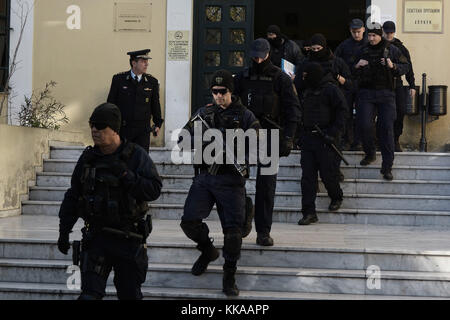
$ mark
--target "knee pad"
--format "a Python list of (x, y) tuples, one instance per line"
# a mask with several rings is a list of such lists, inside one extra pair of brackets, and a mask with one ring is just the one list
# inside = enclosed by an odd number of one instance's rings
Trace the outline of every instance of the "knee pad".
[(223, 254), (225, 259), (227, 260), (236, 261), (240, 258), (240, 254), (242, 242), (242, 234), (240, 229), (236, 228), (231, 228), (224, 231), (224, 239)]
[(180, 224), (181, 227), (183, 231), (187, 237), (195, 242), (200, 244), (210, 242), (208, 235), (209, 235), (209, 229), (207, 225), (200, 220), (186, 221), (182, 220)]

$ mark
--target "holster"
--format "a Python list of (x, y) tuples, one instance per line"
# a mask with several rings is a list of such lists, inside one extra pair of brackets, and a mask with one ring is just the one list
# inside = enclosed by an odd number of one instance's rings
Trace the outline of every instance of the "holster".
[(72, 259), (73, 265), (74, 265), (78, 266), (80, 261), (81, 247), (81, 242), (79, 241), (73, 241), (72, 248)]

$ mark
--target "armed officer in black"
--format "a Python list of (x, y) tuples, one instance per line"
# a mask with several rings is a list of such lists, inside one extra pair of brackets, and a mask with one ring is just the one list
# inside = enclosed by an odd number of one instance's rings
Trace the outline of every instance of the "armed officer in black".
[[(302, 98), (302, 116), (300, 136), (302, 176), (301, 180), (302, 196), (302, 211), (303, 217), (297, 224), (306, 225), (319, 221), (316, 214), (315, 202), (317, 191), (319, 173), (331, 199), (329, 210), (334, 211), (338, 210), (342, 204), (343, 194), (339, 184), (339, 178), (337, 174), (339, 166), (338, 156), (329, 144), (336, 144), (337, 140), (345, 126), (345, 121), (348, 109), (344, 95), (335, 83), (330, 73), (326, 74), (320, 64), (314, 62), (309, 64), (304, 70), (305, 89)], [(319, 131), (315, 128), (316, 124), (325, 135), (321, 136)]]
[(377, 116), (377, 123), (376, 128), (383, 160), (381, 171), (383, 178), (389, 181), (393, 180), (392, 169), (394, 158), (394, 139), (393, 128), (396, 117), (395, 90), (394, 77), (400, 77), (410, 71), (410, 65), (399, 49), (382, 38), (382, 26), (378, 23), (372, 23), (367, 26), (369, 43), (363, 47), (360, 53), (356, 59), (357, 63), (354, 67), (354, 73), (359, 84), (358, 99), (359, 104), (356, 115), (358, 126), (360, 130), (365, 157), (359, 164), (366, 166), (376, 160), (375, 131), (374, 121)]
[(399, 139), (403, 132), (403, 123), (406, 112), (406, 106), (407, 100), (406, 93), (414, 97), (416, 93), (415, 79), (411, 57), (409, 51), (405, 46), (402, 41), (395, 37), (396, 27), (395, 23), (392, 21), (386, 21), (383, 25), (383, 37), (393, 45), (399, 49), (410, 65), (410, 70), (405, 76), (406, 81), (408, 82), (409, 88), (408, 92), (405, 92), (403, 85), (402, 77), (395, 77), (395, 84), (396, 106), (397, 117), (394, 123), (394, 134), (395, 152), (402, 152), (402, 149), (400, 145)]
[[(209, 263), (217, 259), (219, 254), (209, 236), (208, 225), (201, 221), (209, 216), (214, 204), (216, 204), (224, 235), (223, 255), (225, 262), (223, 266), (223, 292), (229, 296), (237, 296), (239, 291), (235, 283), (235, 273), (237, 269), (237, 262), (240, 257), (242, 238), (242, 230), (245, 223), (245, 180), (248, 175), (248, 164), (243, 171), (232, 164), (226, 164), (224, 159), (224, 165), (209, 165), (204, 162), (200, 165), (195, 166), (196, 174), (184, 206), (184, 213), (181, 220), (181, 227), (187, 237), (196, 242), (201, 254), (194, 264), (191, 271), (193, 275), (199, 276), (205, 272)], [(215, 73), (212, 78), (211, 89), (215, 104), (200, 108), (184, 128), (189, 132), (190, 137), (194, 139), (194, 123), (200, 124), (205, 131), (208, 127), (218, 129), (223, 132), (228, 129), (256, 130), (255, 135), (260, 127), (259, 123), (251, 111), (244, 107), (238, 97), (232, 95), (234, 85), (232, 74), (224, 69)], [(249, 149), (246, 148), (246, 159), (248, 160)], [(206, 125), (200, 121), (199, 116), (205, 121)], [(206, 143), (203, 148), (210, 144)], [(180, 138), (179, 143), (184, 140)]]
[[(159, 85), (158, 80), (145, 72), (147, 72), (150, 49), (126, 53), (130, 56), (130, 62), (131, 70), (114, 75), (112, 81), (110, 90), (107, 101), (118, 106), (122, 114), (122, 122), (120, 132), (121, 138), (138, 144), (148, 152), (150, 144), (150, 132), (157, 136), (164, 121), (161, 117), (161, 110), (159, 94)], [(154, 123), (154, 127), (151, 126), (151, 119)]]
[[(270, 148), (271, 137), (270, 129), (280, 130), (279, 155), (287, 158), (293, 148), (293, 141), (300, 114), (300, 104), (291, 79), (279, 68), (273, 65), (269, 57), (270, 45), (266, 39), (258, 38), (252, 44), (250, 54), (252, 61), (252, 66), (246, 69), (235, 77), (235, 94), (241, 98), (243, 104), (247, 106), (255, 115), (261, 124), (262, 128), (269, 130), (267, 137), (267, 144)], [(255, 204), (255, 226), (257, 233), (257, 245), (272, 246), (273, 240), (270, 235), (274, 205), (277, 175), (261, 175), (261, 165), (260, 163), (257, 170)]]
[(81, 273), (81, 294), (79, 299), (86, 300), (100, 299), (104, 297), (108, 276), (113, 268), (115, 273), (114, 281), (119, 299), (142, 299), (141, 285), (145, 280), (148, 267), (148, 259), (146, 247), (146, 240), (152, 229), (151, 217), (148, 213), (147, 201), (154, 201), (159, 197), (162, 186), (161, 178), (147, 152), (136, 144), (120, 139), (119, 134), (121, 119), (120, 110), (113, 104), (105, 103), (96, 108), (89, 120), (92, 136), (95, 146), (86, 148), (80, 157), (72, 175), (71, 186), (65, 194), (59, 213), (60, 221), (58, 247), (63, 254), (67, 254), (69, 247), (69, 236), (78, 218), (82, 218), (85, 223), (81, 245), (80, 265)]

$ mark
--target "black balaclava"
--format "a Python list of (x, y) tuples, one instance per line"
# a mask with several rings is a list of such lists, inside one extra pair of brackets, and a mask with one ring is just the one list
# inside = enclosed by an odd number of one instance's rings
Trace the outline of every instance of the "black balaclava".
[(276, 34), (276, 38), (275, 39), (271, 39), (267, 38), (267, 39), (271, 45), (278, 49), (281, 47), (282, 43), (282, 35), (279, 26), (275, 25), (272, 25), (267, 28), (267, 33), (272, 33)]
[(306, 73), (305, 80), (307, 87), (312, 88), (318, 88), (324, 76), (324, 71), (322, 67), (319, 63), (313, 62), (307, 65), (304, 71)]
[(327, 41), (324, 35), (320, 34), (316, 34), (312, 36), (311, 41), (311, 46), (314, 45), (319, 45), (323, 47), (323, 49), (319, 51), (316, 52), (311, 50), (310, 55), (311, 59), (317, 61), (323, 61), (328, 59), (330, 54), (330, 53), (327, 46)]
[(256, 73), (259, 74), (263, 74), (268, 65), (271, 64), (270, 55), (267, 59), (260, 63), (259, 64), (254, 61), (252, 61), (254, 70), (256, 70)]
[(105, 124), (113, 130), (119, 134), (120, 130), (122, 119), (120, 109), (115, 105), (111, 103), (103, 103), (95, 108), (89, 120), (90, 123), (98, 123)]

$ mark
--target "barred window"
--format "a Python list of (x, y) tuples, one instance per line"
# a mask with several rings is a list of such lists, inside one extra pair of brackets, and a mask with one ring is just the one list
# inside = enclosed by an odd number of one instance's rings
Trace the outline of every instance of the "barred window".
[(5, 91), (5, 83), (8, 76), (9, 68), (9, 45), (10, 23), (10, 0), (0, 0), (0, 91), (3, 92)]

